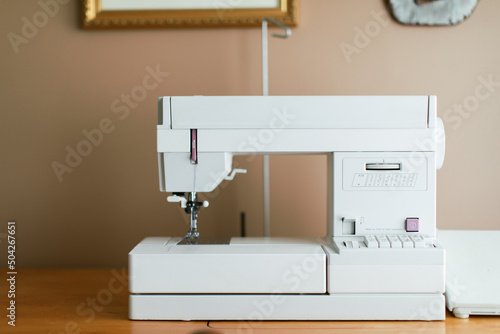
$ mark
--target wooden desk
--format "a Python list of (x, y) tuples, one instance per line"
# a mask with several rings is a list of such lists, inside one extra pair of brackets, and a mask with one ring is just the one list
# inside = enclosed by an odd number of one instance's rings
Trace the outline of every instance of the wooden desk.
[(3, 313), (0, 333), (45, 333), (49, 334), (106, 333), (129, 333), (138, 334), (199, 333), (256, 334), (271, 333), (275, 334), (288, 333), (378, 333), (382, 334), (391, 333), (409, 334), (430, 333), (500, 333), (500, 317), (475, 316), (468, 319), (458, 319), (448, 314), (446, 321), (424, 322), (385, 321), (272, 321), (251, 323), (227, 321), (195, 321), (191, 322), (175, 321), (128, 321), (128, 295), (127, 278), (125, 269), (109, 270), (74, 270), (70, 269), (38, 270), (18, 270), (16, 281), (16, 328), (7, 325), (6, 312), (8, 286), (6, 279), (2, 279), (0, 286)]

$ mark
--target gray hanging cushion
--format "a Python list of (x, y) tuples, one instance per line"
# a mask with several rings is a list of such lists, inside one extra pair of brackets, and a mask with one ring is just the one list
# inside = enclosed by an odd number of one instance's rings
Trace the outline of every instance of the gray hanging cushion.
[(389, 0), (390, 5), (393, 15), (397, 21), (403, 24), (410, 25), (456, 25), (471, 15), (479, 0), (393, 0)]

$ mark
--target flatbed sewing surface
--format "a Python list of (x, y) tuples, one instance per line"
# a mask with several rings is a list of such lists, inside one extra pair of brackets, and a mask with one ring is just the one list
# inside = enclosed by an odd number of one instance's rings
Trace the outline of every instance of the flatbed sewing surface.
[[(9, 326), (4, 314), (0, 332), (5, 333), (144, 333), (152, 334), (159, 333), (201, 333), (206, 330), (210, 333), (277, 333), (416, 333), (498, 333), (500, 329), (500, 317), (474, 316), (468, 319), (456, 319), (449, 312), (445, 321), (424, 322), (420, 321), (270, 321), (263, 322), (211, 321), (194, 321), (190, 322), (176, 321), (129, 321), (128, 316), (128, 289), (127, 272), (125, 268), (113, 269), (18, 269), (16, 280), (16, 328)], [(8, 287), (7, 282), (4, 278), (0, 284), (2, 295), (2, 305), (6, 305)]]

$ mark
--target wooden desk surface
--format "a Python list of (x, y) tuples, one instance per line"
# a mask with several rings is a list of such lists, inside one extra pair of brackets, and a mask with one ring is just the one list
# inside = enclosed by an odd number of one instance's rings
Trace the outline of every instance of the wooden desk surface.
[(262, 334), (267, 333), (279, 334), (284, 333), (378, 333), (382, 334), (391, 333), (409, 334), (430, 333), (500, 333), (500, 317), (474, 316), (468, 319), (457, 319), (448, 313), (446, 321), (425, 322), (395, 321), (274, 321), (258, 322), (212, 321), (208, 322), (200, 321), (185, 322), (181, 321), (128, 321), (128, 297), (127, 274), (124, 268), (115, 270), (53, 269), (36, 270), (32, 269), (18, 270), (16, 281), (16, 328), (7, 325), (6, 310), (8, 285), (6, 279), (2, 279), (0, 284), (1, 308), (5, 314), (1, 318), (0, 333), (45, 333), (49, 334), (106, 333), (145, 333), (149, 334), (188, 333)]

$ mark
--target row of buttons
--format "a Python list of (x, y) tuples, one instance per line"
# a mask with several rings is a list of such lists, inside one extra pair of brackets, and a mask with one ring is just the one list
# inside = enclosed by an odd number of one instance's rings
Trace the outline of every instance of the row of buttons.
[(364, 174), (355, 174), (352, 186), (355, 187), (414, 187), (416, 183), (418, 174), (414, 173), (395, 173), (391, 174), (381, 173), (366, 173)]
[(425, 241), (421, 235), (387, 235), (389, 236), (382, 235), (372, 236), (374, 235), (369, 235), (364, 237), (364, 241), (365, 245), (369, 248), (425, 248)]
[[(426, 244), (423, 236), (419, 235), (368, 235), (364, 237), (362, 241), (367, 248), (425, 248)], [(350, 240), (348, 241), (344, 241), (343, 243), (346, 248), (361, 248), (360, 242), (356, 240)]]

